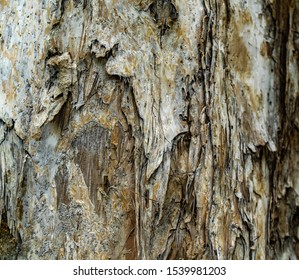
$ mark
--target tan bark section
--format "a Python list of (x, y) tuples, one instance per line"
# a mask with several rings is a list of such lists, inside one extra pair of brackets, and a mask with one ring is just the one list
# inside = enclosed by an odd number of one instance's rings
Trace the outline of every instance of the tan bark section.
[[(299, 111), (298, 55), (299, 1), (266, 0), (257, 2), (230, 0), (224, 1), (184, 0), (123, 0), (119, 1), (93, 0), (54, 0), (33, 2), (19, 0), (0, 2), (0, 171), (0, 232), (1, 258), (36, 259), (299, 259)], [(3, 247), (5, 240), (10, 240), (9, 246)]]

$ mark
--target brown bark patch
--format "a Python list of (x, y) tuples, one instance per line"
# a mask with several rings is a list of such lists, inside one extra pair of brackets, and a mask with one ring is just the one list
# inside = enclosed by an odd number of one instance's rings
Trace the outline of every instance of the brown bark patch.
[(6, 0), (1, 0), (0, 3), (2, 7), (3, 8), (4, 8), (8, 5), (8, 1)]
[(247, 10), (244, 10), (240, 12), (240, 18), (243, 25), (251, 25), (253, 23), (251, 15)]
[(136, 221), (135, 218), (135, 211), (130, 211), (130, 213), (128, 215), (130, 225), (127, 228), (132, 230), (130, 231), (125, 244), (125, 259), (128, 260), (133, 260), (137, 259), (138, 252), (137, 251), (136, 237), (135, 228)]
[(8, 226), (6, 217), (6, 213), (5, 212), (2, 216), (1, 224), (0, 229), (0, 260), (9, 260), (16, 259), (17, 253), (17, 241), (11, 234)]
[(272, 56), (272, 52), (271, 47), (269, 43), (265, 41), (264, 40), (260, 47), (260, 53), (263, 57), (267, 57), (268, 58)]
[(82, 172), (84, 179), (89, 191), (90, 198), (95, 207), (96, 212), (100, 212), (99, 197), (98, 197), (105, 189), (105, 183), (107, 183), (107, 180), (109, 156), (108, 154), (110, 143), (110, 135), (108, 130), (93, 122), (91, 122), (83, 128), (80, 134), (76, 137), (72, 143), (75, 151), (75, 161), (79, 166)]
[(67, 190), (69, 174), (66, 166), (61, 166), (56, 174), (55, 178), (57, 195), (57, 209), (61, 203), (63, 203), (69, 206), (70, 200)]
[(235, 22), (231, 31), (229, 42), (229, 52), (228, 54), (229, 62), (233, 69), (238, 72), (242, 75), (246, 75), (246, 76), (250, 75), (252, 68), (252, 66), (249, 58), (250, 56), (247, 49), (243, 39), (240, 35), (240, 27), (238, 27), (238, 23)]

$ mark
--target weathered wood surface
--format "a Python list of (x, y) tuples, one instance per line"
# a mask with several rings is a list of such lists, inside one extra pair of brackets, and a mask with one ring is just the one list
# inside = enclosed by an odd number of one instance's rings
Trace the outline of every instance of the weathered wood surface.
[(299, 100), (298, 96), (299, 2), (295, 0), (227, 1), (188, 0), (45, 0), (41, 1), (1, 0), (0, 5), (0, 165), (0, 258), (37, 259), (299, 259)]

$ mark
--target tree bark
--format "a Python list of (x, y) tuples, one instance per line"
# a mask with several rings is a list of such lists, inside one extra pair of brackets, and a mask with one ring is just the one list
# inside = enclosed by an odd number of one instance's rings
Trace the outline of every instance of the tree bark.
[(176, 0), (47, 0), (43, 1), (1, 0), (0, 6), (0, 258), (33, 259), (299, 259), (299, 110), (298, 54), (299, 48), (299, 2), (295, 0), (236, 1)]

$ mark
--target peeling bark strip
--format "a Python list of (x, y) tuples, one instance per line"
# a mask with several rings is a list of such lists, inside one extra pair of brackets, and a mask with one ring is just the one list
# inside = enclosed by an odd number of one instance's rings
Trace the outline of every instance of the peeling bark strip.
[(0, 2), (0, 259), (14, 258), (21, 259), (299, 259), (299, 59), (299, 2), (295, 0), (282, 1), (274, 0), (253, 1), (159, 0), (102, 1), (94, 0), (54, 0), (33, 2), (22, 0)]

